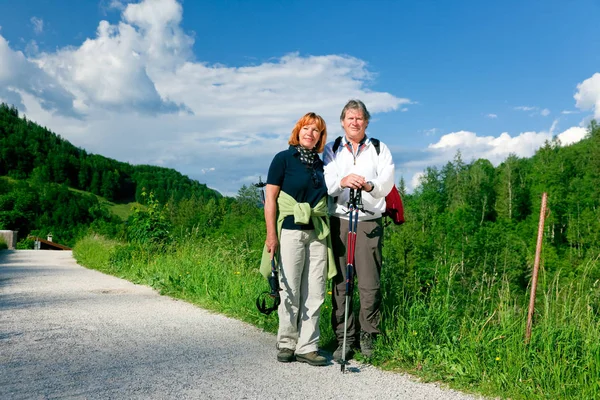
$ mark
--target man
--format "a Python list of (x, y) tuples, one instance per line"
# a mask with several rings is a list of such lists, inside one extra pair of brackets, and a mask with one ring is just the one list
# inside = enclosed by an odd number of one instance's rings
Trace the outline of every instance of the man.
[(350, 308), (348, 318), (346, 352), (344, 359), (348, 361), (359, 340), (362, 354), (368, 358), (372, 355), (374, 339), (379, 332), (381, 297), (380, 289), (381, 249), (383, 232), (382, 215), (385, 211), (385, 198), (394, 185), (394, 165), (391, 154), (387, 146), (379, 142), (379, 153), (375, 145), (365, 133), (371, 116), (361, 100), (350, 100), (342, 110), (340, 121), (345, 134), (339, 142), (339, 146), (334, 146), (335, 141), (327, 144), (324, 154), (324, 172), (328, 193), (333, 199), (330, 205), (332, 242), (336, 264), (337, 274), (333, 281), (333, 295), (332, 326), (338, 342), (338, 347), (334, 353), (334, 360), (342, 359), (344, 328), (346, 267), (347, 262), (346, 247), (349, 228), (347, 214), (350, 189), (362, 190), (362, 200), (364, 208), (374, 214), (359, 212), (354, 263), (354, 274), (357, 278), (360, 303), (360, 311), (358, 325)]

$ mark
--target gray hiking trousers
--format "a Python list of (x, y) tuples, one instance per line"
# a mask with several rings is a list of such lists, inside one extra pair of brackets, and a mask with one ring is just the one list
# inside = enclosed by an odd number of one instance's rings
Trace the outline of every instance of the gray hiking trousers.
[[(373, 334), (379, 334), (378, 326), (380, 321), (381, 294), (380, 289), (380, 276), (382, 260), (382, 242), (383, 232), (382, 217), (374, 220), (358, 222), (354, 266), (354, 275), (358, 283), (358, 290), (360, 301), (360, 309), (358, 325), (351, 308), (348, 316), (347, 345), (352, 345), (358, 342), (360, 330)], [(338, 341), (341, 345), (344, 336), (345, 288), (347, 257), (347, 242), (349, 227), (348, 220), (332, 217), (330, 219), (332, 243), (337, 271), (337, 275), (333, 278), (332, 299), (332, 327)], [(349, 301), (352, 305), (352, 293)], [(351, 292), (356, 293), (356, 288)]]

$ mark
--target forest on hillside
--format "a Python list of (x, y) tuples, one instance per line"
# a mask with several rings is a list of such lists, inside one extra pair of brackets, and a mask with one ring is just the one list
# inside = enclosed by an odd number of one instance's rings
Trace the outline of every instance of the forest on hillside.
[[(146, 165), (133, 165), (94, 154), (89, 154), (84, 150), (76, 147), (58, 135), (20, 115), (16, 107), (1, 103), (0, 108), (0, 229), (19, 230), (19, 238), (24, 239), (31, 234), (42, 236), (52, 233), (58, 242), (72, 246), (76, 239), (91, 227), (104, 233), (114, 236), (123, 231), (123, 222), (109, 211), (108, 202), (123, 203), (135, 202), (144, 205), (146, 201), (145, 193), (152, 193), (155, 200), (165, 203), (195, 198), (204, 201), (218, 201), (224, 199), (219, 193), (196, 181), (191, 179), (172, 169)], [(225, 198), (225, 203), (233, 200)]]
[(147, 165), (133, 165), (115, 160), (99, 155), (89, 154), (84, 150), (76, 147), (58, 135), (19, 115), (18, 109), (1, 102), (0, 107), (0, 176), (5, 175), (15, 179), (31, 179), (41, 182), (61, 184), (101, 196), (110, 201), (142, 201), (141, 191), (151, 191), (158, 200), (164, 203), (172, 198), (176, 201), (193, 196), (220, 199), (220, 194), (195, 180), (191, 179), (172, 169)]

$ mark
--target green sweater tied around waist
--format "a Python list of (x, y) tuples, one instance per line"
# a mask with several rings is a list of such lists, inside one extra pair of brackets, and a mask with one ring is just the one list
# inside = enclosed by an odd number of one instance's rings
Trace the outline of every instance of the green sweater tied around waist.
[[(300, 225), (307, 224), (312, 220), (315, 232), (319, 240), (326, 238), (326, 242), (328, 251), (328, 259), (327, 278), (331, 280), (337, 273), (333, 253), (327, 203), (327, 196), (323, 197), (314, 208), (311, 208), (309, 203), (299, 203), (292, 197), (281, 190), (277, 200), (278, 207), (277, 232), (278, 238), (280, 238), (282, 226), (284, 218), (290, 215), (294, 215), (294, 222)], [(271, 274), (271, 253), (268, 253), (266, 243), (263, 250), (260, 268), (261, 273), (266, 279)], [(275, 258), (276, 267), (279, 268), (279, 257)]]

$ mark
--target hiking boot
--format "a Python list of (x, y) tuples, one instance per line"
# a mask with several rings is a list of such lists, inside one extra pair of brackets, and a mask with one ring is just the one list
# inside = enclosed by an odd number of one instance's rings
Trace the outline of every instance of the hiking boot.
[(296, 354), (296, 359), (298, 362), (302, 362), (307, 363), (313, 366), (325, 366), (327, 363), (327, 359), (324, 357), (318, 354), (319, 353), (315, 351), (305, 354)]
[[(333, 359), (336, 361), (341, 361), (342, 359), (343, 350), (343, 346), (341, 343), (334, 352), (333, 355)], [(351, 346), (347, 344), (346, 343), (345, 355), (344, 360), (347, 361), (351, 359), (353, 354), (353, 351)]]
[(362, 355), (368, 358), (372, 357), (373, 353), (373, 348), (374, 334), (369, 333), (367, 332), (361, 331), (360, 336), (360, 343), (361, 351)]
[(294, 350), (287, 348), (284, 348), (280, 349), (277, 355), (277, 360), (280, 362), (285, 362), (285, 363), (294, 361)]

